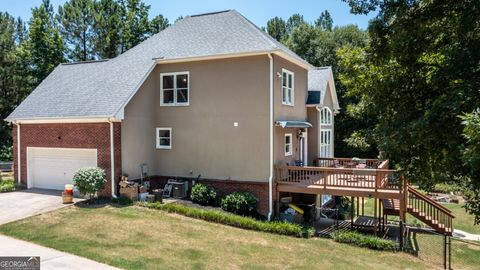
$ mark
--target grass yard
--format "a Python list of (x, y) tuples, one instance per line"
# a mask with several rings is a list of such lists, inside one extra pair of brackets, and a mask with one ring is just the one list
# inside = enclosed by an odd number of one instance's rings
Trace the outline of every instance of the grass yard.
[(454, 228), (474, 234), (480, 234), (480, 225), (474, 225), (474, 219), (473, 215), (468, 214), (462, 206), (464, 205), (460, 204), (444, 204), (445, 207), (451, 210), (454, 215), (455, 215), (455, 219), (453, 220)]
[[(480, 244), (472, 244), (456, 240), (452, 240), (451, 247), (451, 263), (452, 269), (477, 269), (480, 264)], [(419, 258), (424, 261), (431, 263), (431, 265), (442, 266), (443, 262), (443, 236), (437, 235), (421, 234), (417, 234), (417, 240), (420, 248), (419, 253)]]
[(122, 268), (135, 269), (293, 269), (432, 269), (431, 265), (410, 255), (402, 253), (380, 252), (337, 243), (332, 240), (318, 238), (308, 239), (296, 238), (239, 229), (227, 226), (211, 223), (161, 211), (148, 209), (135, 206), (123, 207), (106, 206), (97, 208), (88, 208), (73, 206), (1, 226), (0, 233), (64, 251)]

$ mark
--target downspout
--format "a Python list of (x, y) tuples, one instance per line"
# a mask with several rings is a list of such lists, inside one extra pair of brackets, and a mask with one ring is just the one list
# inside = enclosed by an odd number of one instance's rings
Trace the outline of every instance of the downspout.
[(110, 125), (110, 137), (111, 163), (111, 194), (113, 198), (116, 198), (117, 197), (115, 191), (115, 174), (114, 151), (114, 125), (112, 119), (109, 119), (108, 121)]
[(18, 184), (21, 184), (21, 153), (20, 134), (20, 124), (17, 120), (15, 123), (17, 127), (17, 172)]
[(274, 107), (273, 109), (274, 103), (273, 101), (274, 97), (274, 89), (273, 82), (274, 84), (273, 78), (274, 74), (273, 58), (270, 52), (268, 55), (269, 59), (270, 74), (269, 83), (269, 97), (270, 101), (269, 108), (270, 112), (269, 113), (269, 138), (270, 136), (269, 145), (269, 207), (268, 220), (271, 221), (273, 214), (273, 179), (274, 175), (273, 165), (274, 159), (273, 154), (274, 156), (273, 145), (273, 137), (274, 133), (273, 127), (274, 117), (273, 112), (274, 114)]
[[(320, 149), (320, 136), (321, 128), (320, 124), (321, 110), (320, 106), (316, 105), (315, 108), (318, 112), (317, 121), (317, 125), (318, 129), (317, 134), (317, 152), (316, 156), (319, 157)], [(317, 194), (316, 197), (316, 207), (321, 208), (322, 206), (321, 195)], [(317, 159), (317, 166), (319, 166), (318, 161)]]
[(317, 121), (318, 130), (317, 135), (318, 133), (317, 152), (317, 157), (319, 156), (320, 150), (320, 136), (321, 128), (320, 124), (321, 110), (320, 106), (316, 105), (315, 108), (318, 112)]

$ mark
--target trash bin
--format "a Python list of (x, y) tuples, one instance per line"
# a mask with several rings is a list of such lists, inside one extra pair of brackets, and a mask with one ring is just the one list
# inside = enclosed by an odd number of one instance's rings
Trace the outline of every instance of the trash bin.
[(161, 202), (162, 204), (163, 200), (163, 194), (164, 190), (162, 189), (154, 189), (153, 191), (152, 189), (152, 194), (155, 195), (155, 201)]

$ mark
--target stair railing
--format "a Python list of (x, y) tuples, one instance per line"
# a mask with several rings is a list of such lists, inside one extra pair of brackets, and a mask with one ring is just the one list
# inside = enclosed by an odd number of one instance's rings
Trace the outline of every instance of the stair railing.
[[(429, 197), (421, 193), (409, 185), (407, 186), (408, 196), (407, 195), (408, 200), (407, 209), (410, 210), (416, 209), (418, 212), (418, 218), (430, 225), (450, 234), (453, 232), (453, 228), (452, 219), (455, 218), (451, 211), (439, 203), (435, 201)], [(432, 223), (435, 219), (438, 223), (436, 224)], [(423, 213), (423, 217), (420, 216), (420, 213)], [(440, 227), (440, 224), (443, 224), (443, 228)], [(425, 217), (430, 217), (430, 220), (429, 220)]]

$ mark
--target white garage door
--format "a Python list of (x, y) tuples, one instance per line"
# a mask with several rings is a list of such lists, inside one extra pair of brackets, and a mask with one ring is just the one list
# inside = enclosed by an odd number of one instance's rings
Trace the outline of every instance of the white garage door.
[(28, 183), (28, 188), (39, 188), (63, 190), (65, 184), (73, 184), (73, 175), (77, 169), (88, 167), (97, 167), (97, 150), (95, 149), (52, 148), (45, 148), (27, 147), (27, 154), (28, 159), (27, 163)]

